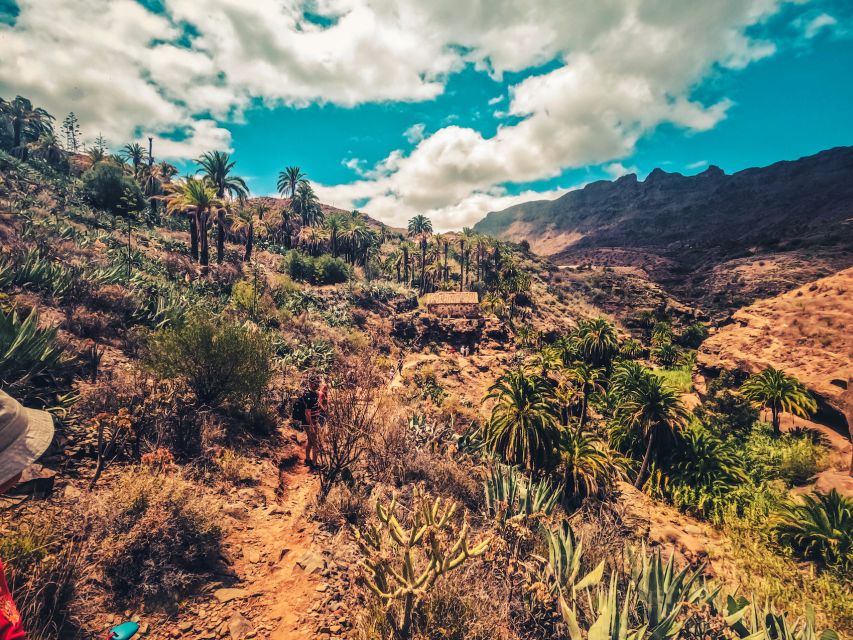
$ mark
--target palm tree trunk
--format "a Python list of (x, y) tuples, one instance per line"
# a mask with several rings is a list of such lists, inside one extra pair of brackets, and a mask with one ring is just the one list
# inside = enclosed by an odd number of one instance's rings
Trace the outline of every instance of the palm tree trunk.
[(207, 274), (209, 262), (209, 247), (208, 224), (208, 214), (202, 212), (199, 220), (198, 227), (200, 239), (200, 263), (202, 267), (202, 272)]
[(199, 259), (199, 249), (198, 214), (194, 213), (190, 215), (190, 240), (191, 244), (190, 248), (192, 260), (198, 263)]
[(464, 265), (465, 261), (465, 243), (464, 239), (460, 239), (460, 292), (464, 290), (464, 279), (465, 267)]
[(779, 411), (775, 404), (771, 406), (771, 418), (774, 436), (781, 436), (780, 422), (780, 418)]
[(423, 294), (425, 290), (426, 283), (425, 276), (425, 261), (426, 241), (421, 239), (421, 258), (422, 262), (421, 267), (421, 293)]
[(247, 230), (247, 237), (246, 248), (244, 258), (244, 262), (248, 262), (251, 260), (251, 256), (253, 247), (254, 231), (254, 224), (250, 223)]
[(217, 264), (221, 264), (223, 263), (225, 248), (225, 228), (221, 216), (218, 216), (217, 221)]
[(580, 421), (580, 427), (582, 430), (586, 422), (587, 417), (588, 403), (588, 392), (585, 384), (584, 386), (582, 396), (582, 401)]
[(649, 439), (645, 453), (642, 461), (641, 466), (634, 484), (635, 488), (640, 488), (642, 483), (642, 479), (647, 471), (654, 438), (654, 430), (650, 430)]
[(408, 287), (409, 281), (409, 260), (408, 249), (404, 245), (403, 250), (403, 256), (404, 278), (405, 283)]

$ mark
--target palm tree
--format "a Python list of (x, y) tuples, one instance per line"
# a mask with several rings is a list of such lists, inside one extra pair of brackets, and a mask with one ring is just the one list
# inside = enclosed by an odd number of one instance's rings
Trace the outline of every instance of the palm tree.
[(123, 146), (118, 156), (132, 165), (134, 177), (138, 179), (140, 176), (140, 170), (148, 156), (147, 151), (137, 143), (129, 143)]
[(789, 376), (783, 371), (769, 367), (759, 374), (751, 376), (740, 388), (741, 394), (760, 408), (770, 409), (771, 413), (773, 431), (776, 436), (780, 435), (780, 414), (785, 411), (805, 418), (817, 409), (817, 405), (814, 399), (805, 387), (794, 376)]
[(853, 566), (853, 500), (841, 495), (834, 487), (829, 494), (804, 495), (802, 504), (791, 502), (783, 503), (774, 519), (773, 528), (781, 541), (797, 550), (802, 557), (824, 562), (828, 565), (834, 565), (842, 571), (849, 571)]
[(312, 226), (323, 222), (324, 216), (320, 205), (319, 200), (310, 184), (303, 180), (298, 183), (295, 194), (292, 198), (291, 207), (301, 218), (303, 226)]
[(283, 198), (290, 197), (292, 200), (296, 195), (297, 189), (300, 183), (306, 180), (306, 175), (298, 166), (290, 166), (279, 173), (277, 184), (278, 191)]
[(603, 391), (602, 382), (605, 378), (603, 368), (594, 367), (588, 363), (584, 362), (577, 362), (564, 370), (563, 374), (567, 379), (577, 385), (581, 398), (580, 419), (580, 428), (583, 429), (586, 423), (588, 415), (588, 406), (589, 396), (596, 391)]
[(426, 248), (427, 250), (428, 239), (433, 232), (433, 228), (431, 220), (422, 214), (418, 214), (409, 220), (407, 230), (410, 237), (419, 239), (421, 254), (421, 283), (420, 288), (422, 294), (424, 292), (425, 280)]
[(258, 202), (249, 208), (244, 206), (239, 208), (233, 220), (232, 229), (236, 232), (246, 231), (245, 250), (243, 261), (250, 262), (252, 254), (256, 228), (264, 223), (264, 216), (269, 212), (270, 206), (263, 202)]
[(185, 213), (190, 215), (194, 225), (196, 240), (199, 247), (200, 263), (205, 272), (209, 263), (208, 229), (211, 224), (210, 215), (213, 208), (221, 206), (221, 202), (217, 197), (213, 187), (204, 181), (189, 175), (185, 180), (169, 185), (170, 193), (167, 197), (167, 210), (171, 213)]
[(33, 151), (34, 155), (47, 163), (53, 165), (58, 163), (61, 159), (63, 155), (63, 151), (54, 134), (50, 132), (46, 132), (41, 134), (39, 138), (30, 145)]
[(584, 320), (579, 323), (576, 333), (580, 352), (586, 361), (593, 365), (608, 368), (613, 357), (618, 351), (618, 340), (614, 326), (602, 317), (591, 320)]
[(609, 450), (607, 445), (590, 432), (579, 428), (562, 429), (559, 450), (563, 467), (564, 483), (564, 496), (572, 499), (567, 502), (577, 503), (585, 497), (597, 494), (618, 477), (624, 477), (625, 460), (615, 452)]
[[(202, 172), (204, 180), (214, 188), (216, 198), (221, 201), (227, 195), (244, 200), (248, 195), (248, 188), (243, 178), (231, 175), (235, 163), (227, 152), (214, 151), (205, 153), (196, 161)], [(217, 263), (221, 264), (224, 258), (225, 246), (225, 215), (217, 215)]]
[(662, 431), (676, 432), (688, 423), (689, 414), (674, 390), (667, 385), (656, 375), (643, 376), (634, 388), (627, 391), (625, 399), (617, 410), (617, 419), (630, 429), (639, 430), (641, 437), (646, 440), (646, 449), (634, 486), (639, 488), (646, 473), (654, 446), (656, 435)]
[(485, 400), (496, 400), (491, 416), (484, 428), (484, 438), (486, 447), (509, 463), (524, 465), (528, 470), (553, 467), (555, 448), (558, 442), (560, 430), (551, 385), (545, 378), (525, 372), (523, 367), (504, 373), (489, 390)]
[(348, 217), (332, 212), (325, 220), (325, 224), (329, 232), (330, 240), (330, 247), (333, 257), (338, 257), (339, 234), (340, 234), (342, 230), (348, 230)]
[(94, 146), (88, 149), (87, 154), (91, 161), (93, 166), (98, 164), (106, 159), (107, 155), (106, 151), (102, 147)]
[(25, 160), (27, 155), (26, 143), (37, 140), (42, 134), (53, 133), (52, 122), (55, 118), (42, 108), (34, 108), (31, 101), (21, 96), (17, 96), (11, 101), (6, 101), (0, 98), (0, 119), (8, 123), (12, 130), (12, 153)]

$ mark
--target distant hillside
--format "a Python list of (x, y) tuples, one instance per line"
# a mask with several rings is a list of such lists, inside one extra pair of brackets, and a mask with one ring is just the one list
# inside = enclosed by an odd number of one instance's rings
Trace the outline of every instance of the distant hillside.
[[(693, 177), (656, 169), (642, 182), (633, 173), (613, 181), (597, 181), (552, 201), (534, 201), (489, 214), (474, 227), (476, 231), (512, 241), (527, 240), (534, 251), (549, 256), (559, 264), (625, 265), (645, 269), (653, 280), (709, 307), (737, 307), (756, 298), (775, 294), (853, 264), (853, 147), (839, 147), (794, 161), (784, 161), (727, 175), (715, 165)], [(729, 299), (731, 280), (742, 285), (738, 300)], [(757, 274), (751, 273), (757, 260), (763, 263)]]

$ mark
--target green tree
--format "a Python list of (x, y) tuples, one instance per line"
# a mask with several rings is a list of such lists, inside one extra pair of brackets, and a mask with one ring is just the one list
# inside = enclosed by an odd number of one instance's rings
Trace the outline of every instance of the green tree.
[(490, 388), (485, 400), (497, 401), (484, 428), (484, 438), (486, 445), (492, 452), (501, 456), (507, 463), (524, 465), (527, 469), (552, 468), (555, 462), (555, 450), (559, 440), (560, 428), (551, 384), (548, 380), (520, 369), (506, 371)]
[(290, 166), (279, 173), (277, 184), (279, 194), (284, 198), (290, 197), (291, 199), (295, 198), (298, 186), (302, 182), (306, 180), (306, 174), (297, 166)]
[(590, 320), (581, 320), (575, 333), (578, 339), (578, 350), (584, 360), (596, 366), (608, 368), (613, 358), (618, 352), (619, 344), (615, 328), (612, 324), (603, 318), (598, 318)]
[(656, 436), (662, 431), (676, 432), (688, 424), (689, 413), (675, 392), (655, 375), (643, 375), (630, 387), (624, 387), (624, 398), (617, 410), (617, 419), (630, 429), (637, 431), (646, 444), (644, 456), (634, 484), (639, 488), (646, 473), (654, 447)]
[(769, 367), (759, 374), (751, 376), (742, 386), (740, 390), (742, 394), (759, 408), (769, 409), (771, 413), (773, 431), (776, 436), (780, 435), (780, 414), (785, 411), (805, 418), (817, 409), (817, 405), (814, 399), (805, 387), (795, 377), (787, 375), (784, 371)]
[(409, 220), (407, 230), (409, 237), (417, 239), (420, 245), (421, 255), (421, 279), (420, 288), (422, 294), (425, 289), (425, 277), (426, 251), (429, 237), (433, 234), (433, 228), (431, 220), (422, 214), (418, 214)]
[(310, 184), (307, 181), (303, 180), (297, 184), (295, 195), (292, 199), (291, 206), (294, 212), (298, 214), (304, 227), (322, 224), (324, 217), (319, 200)]
[(133, 176), (138, 179), (140, 178), (142, 169), (148, 157), (147, 151), (137, 143), (129, 143), (124, 145), (118, 155), (126, 162), (130, 163), (133, 169)]
[(136, 181), (124, 173), (120, 166), (111, 161), (98, 163), (84, 173), (82, 177), (82, 192), (86, 200), (94, 207), (105, 210), (112, 214), (115, 222), (115, 217), (126, 215), (130, 210), (139, 211), (139, 203), (143, 201), (143, 195)]
[[(243, 178), (232, 175), (235, 163), (229, 154), (219, 151), (205, 152), (197, 161), (202, 173), (204, 180), (214, 188), (216, 198), (221, 202), (226, 196), (244, 199), (248, 196), (248, 188)], [(225, 248), (226, 220), (225, 209), (221, 207), (216, 216), (217, 234), (217, 263), (222, 264), (224, 257)]]
[(581, 401), (580, 416), (580, 428), (583, 429), (588, 418), (588, 410), (589, 398), (592, 393), (598, 391), (603, 391), (602, 383), (605, 379), (603, 368), (595, 367), (585, 362), (577, 362), (564, 369), (563, 374), (566, 378), (577, 386), (580, 396)]
[(11, 152), (22, 159), (27, 158), (27, 149), (26, 144), (37, 140), (42, 134), (53, 133), (52, 123), (55, 118), (42, 108), (35, 108), (30, 100), (17, 95), (12, 101), (6, 101), (0, 98), (0, 120), (8, 125), (12, 132)]
[(184, 180), (174, 183), (170, 187), (170, 193), (167, 197), (167, 210), (171, 213), (189, 214), (191, 221), (191, 238), (192, 246), (196, 247), (192, 257), (198, 257), (200, 263), (205, 271), (209, 263), (208, 229), (211, 225), (211, 217), (212, 209), (221, 205), (213, 188), (201, 179), (190, 176)]
[(63, 122), (62, 129), (62, 133), (65, 138), (65, 144), (66, 150), (72, 153), (77, 153), (80, 147), (81, 141), (81, 133), (78, 118), (74, 112), (70, 112)]

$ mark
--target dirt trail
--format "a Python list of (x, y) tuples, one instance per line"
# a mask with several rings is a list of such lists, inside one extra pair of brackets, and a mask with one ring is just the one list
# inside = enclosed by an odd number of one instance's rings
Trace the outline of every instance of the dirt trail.
[[(240, 501), (233, 506), (239, 513), (239, 505), (253, 505), (235, 525), (226, 542), (233, 570), (239, 580), (233, 587), (238, 591), (228, 627), (228, 634), (219, 637), (239, 639), (253, 637), (275, 640), (305, 640), (316, 637), (315, 629), (324, 592), (329, 587), (323, 582), (329, 574), (328, 542), (320, 540), (325, 536), (310, 518), (309, 511), (318, 490), (318, 479), (304, 464), (301, 457), (297, 460), (290, 459), (277, 470), (272, 463), (264, 462), (258, 486), (237, 491)], [(227, 589), (213, 592), (219, 602), (234, 594)], [(235, 624), (235, 613), (245, 617), (248, 624), (241, 632), (239, 618)]]

